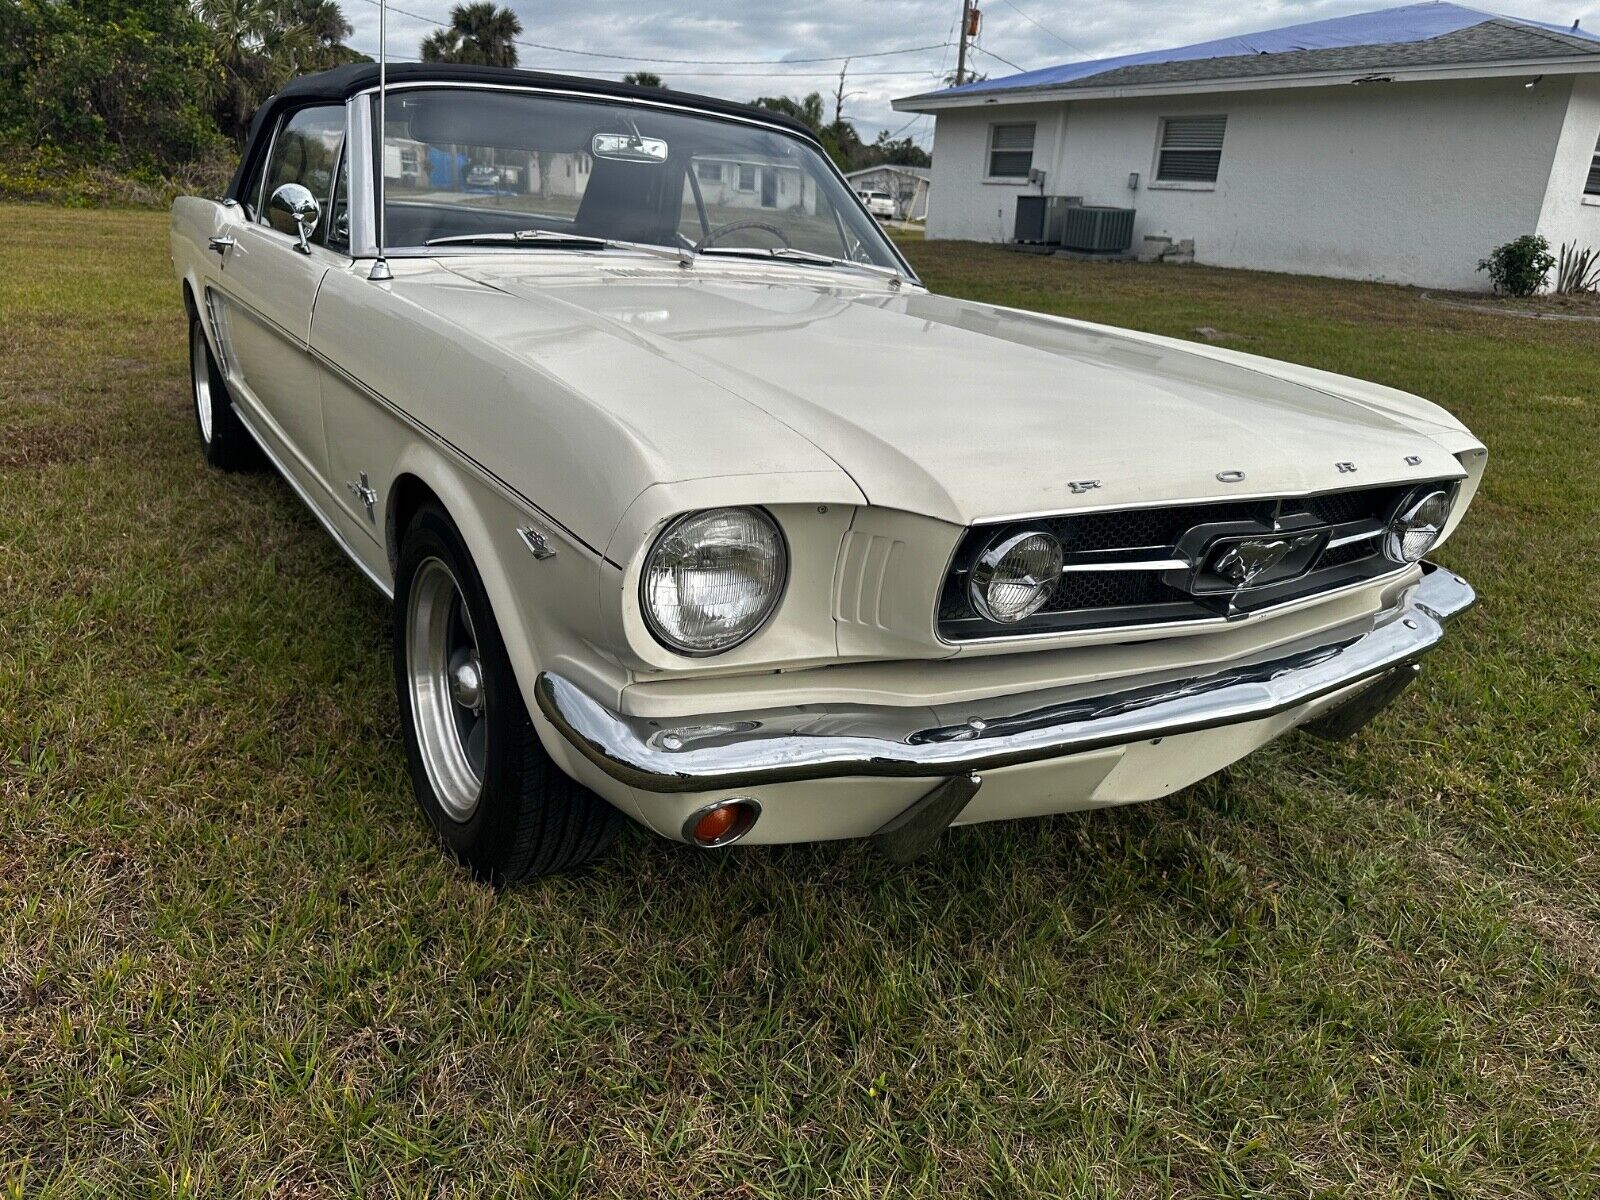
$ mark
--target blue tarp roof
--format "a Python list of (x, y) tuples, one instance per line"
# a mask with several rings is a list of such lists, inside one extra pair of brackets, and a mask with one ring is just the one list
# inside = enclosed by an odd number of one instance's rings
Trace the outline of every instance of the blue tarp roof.
[(1570, 27), (1489, 13), (1446, 2), (1428, 2), (1351, 15), (1178, 47), (1109, 58), (1065, 64), (948, 89), (938, 94), (949, 95), (1043, 87), (1070, 83), (1124, 67), (1226, 57), (1425, 41), (1495, 20), (1598, 40), (1600, 35)]

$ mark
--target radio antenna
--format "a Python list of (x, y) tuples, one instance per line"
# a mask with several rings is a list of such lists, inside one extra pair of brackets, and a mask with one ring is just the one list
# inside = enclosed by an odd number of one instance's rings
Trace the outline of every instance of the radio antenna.
[(377, 255), (369, 274), (369, 281), (392, 281), (393, 275), (384, 253), (385, 238), (386, 178), (385, 138), (386, 130), (386, 28), (387, 0), (380, 0), (380, 26), (378, 116), (376, 140), (378, 145), (376, 183), (376, 225)]

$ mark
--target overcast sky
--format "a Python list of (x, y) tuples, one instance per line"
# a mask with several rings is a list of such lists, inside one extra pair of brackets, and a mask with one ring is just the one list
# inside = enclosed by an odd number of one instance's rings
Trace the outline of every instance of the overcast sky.
[[(631, 0), (508, 0), (523, 22), (522, 43), (519, 48), (520, 66), (616, 78), (628, 70), (654, 70), (669, 86), (746, 101), (758, 95), (824, 93), (830, 110), (843, 55), (849, 55), (844, 112), (870, 141), (884, 127), (931, 145), (932, 118), (897, 114), (889, 107), (892, 98), (932, 90), (955, 66), (954, 36), (961, 0), (810, 0), (800, 5), (757, 0)], [(982, 0), (983, 26), (970, 66), (995, 77), (1065, 62), (1172, 46), (1384, 7), (1373, 0), (1028, 0)], [(434, 27), (426, 20), (447, 21), (451, 0), (398, 0), (389, 10), (389, 46), (393, 61), (416, 58), (420, 39)], [(1595, 0), (1502, 0), (1493, 10), (1565, 25), (1580, 17), (1586, 30), (1600, 27)], [(354, 48), (376, 55), (378, 39), (378, 0), (340, 0), (354, 31)]]

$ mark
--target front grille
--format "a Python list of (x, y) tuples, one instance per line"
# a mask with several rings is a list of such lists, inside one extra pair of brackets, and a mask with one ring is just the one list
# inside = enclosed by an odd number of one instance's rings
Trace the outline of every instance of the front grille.
[[(1403, 497), (1419, 485), (1412, 483), (1304, 497), (1197, 504), (1059, 516), (969, 528), (958, 547), (938, 603), (939, 633), (949, 641), (1199, 620), (1255, 611), (1395, 572), (1399, 567), (1381, 554), (1382, 532)], [(973, 607), (967, 591), (970, 572), (985, 548), (1001, 537), (1036, 528), (1046, 530), (1061, 540), (1068, 568), (1041, 611), (1021, 623), (1003, 624), (988, 621)], [(1218, 538), (1265, 535), (1288, 530), (1327, 537), (1304, 573), (1287, 580), (1220, 594), (1196, 584)], [(1134, 566), (1140, 562), (1162, 564), (1153, 569)]]

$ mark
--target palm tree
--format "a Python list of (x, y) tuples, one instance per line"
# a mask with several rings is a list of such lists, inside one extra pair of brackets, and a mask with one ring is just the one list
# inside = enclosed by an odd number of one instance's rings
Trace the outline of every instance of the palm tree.
[(262, 101), (294, 75), (323, 69), (361, 57), (342, 43), (352, 30), (336, 0), (199, 0), (198, 12), (211, 33), (220, 73), (212, 100), (216, 120), (222, 131), (242, 144), (252, 115)]
[(523, 30), (520, 20), (511, 9), (497, 6), (490, 0), (475, 0), (475, 2), (455, 5), (450, 14), (450, 25), (431, 34), (422, 41), (420, 51), (422, 59), (429, 62), (445, 62), (510, 67), (515, 66), (518, 58), (515, 39)]
[(200, 0), (197, 11), (211, 32), (220, 75), (214, 87), (213, 106), (219, 128), (237, 143), (241, 144), (255, 109), (274, 87), (276, 73), (265, 51), (268, 40), (273, 36), (273, 11), (265, 0)]
[(752, 105), (775, 111), (799, 120), (820, 134), (825, 124), (824, 102), (820, 93), (813, 92), (800, 100), (787, 96), (769, 97), (763, 96), (752, 101)]
[(278, 0), (278, 13), (284, 27), (299, 30), (301, 44), (298, 48), (303, 60), (299, 65), (303, 70), (321, 70), (363, 57), (348, 48), (344, 43), (353, 31), (336, 0)]

